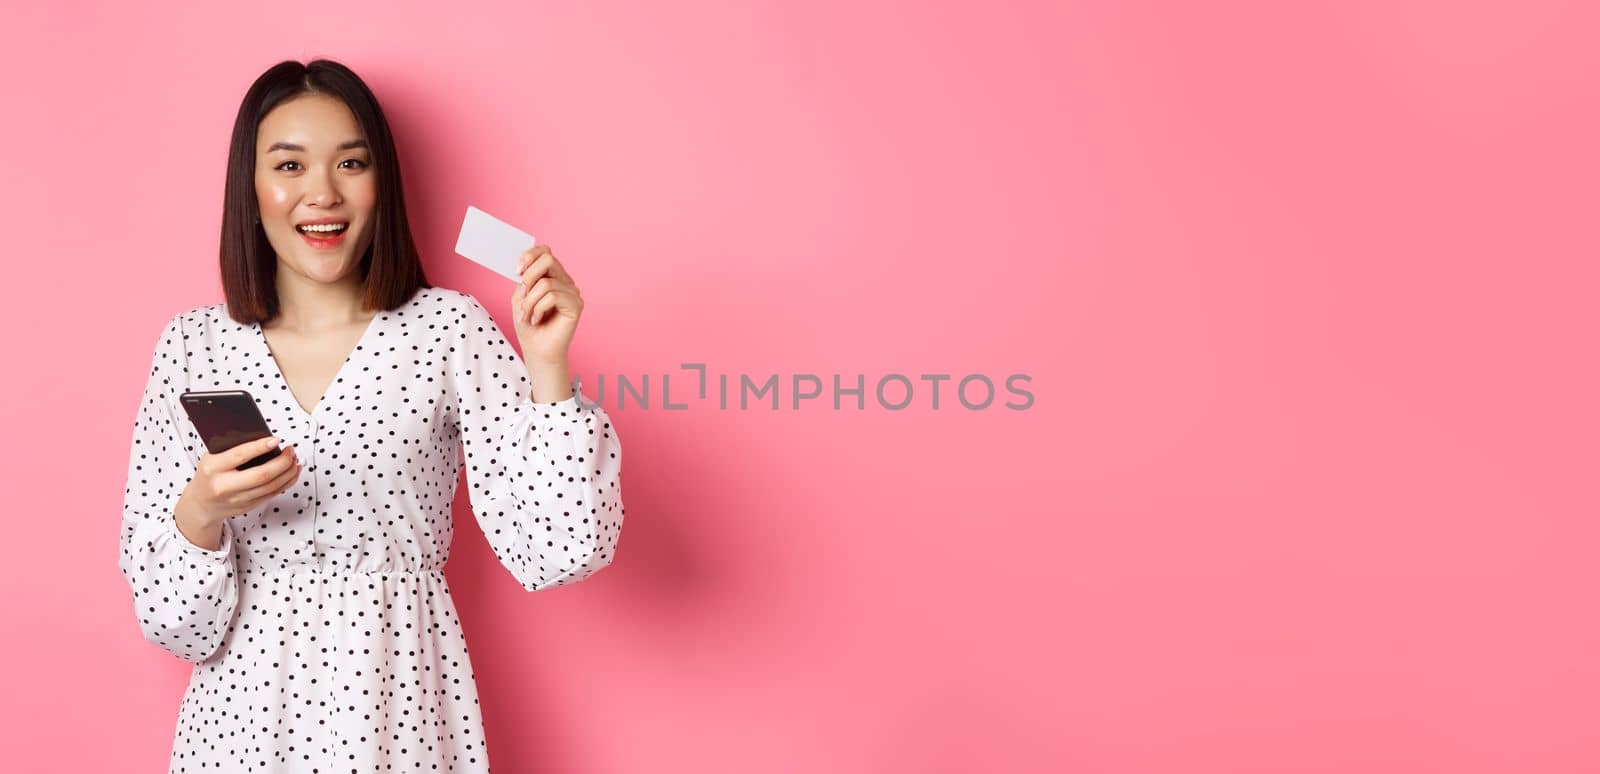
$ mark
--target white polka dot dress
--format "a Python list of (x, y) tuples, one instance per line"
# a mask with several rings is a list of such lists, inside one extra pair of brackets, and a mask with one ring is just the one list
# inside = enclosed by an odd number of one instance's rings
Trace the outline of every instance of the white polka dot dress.
[[(451, 508), (464, 449), (470, 506), (497, 558), (525, 588), (537, 591), (581, 581), (613, 561), (623, 520), (620, 442), (605, 412), (580, 392), (563, 401), (534, 403), (525, 364), (484, 307), (471, 295), (444, 288), (423, 288), (401, 307), (377, 314), (325, 393), (309, 414), (295, 401), (259, 327), (233, 322), (222, 303), (174, 315), (160, 336), (134, 427), (120, 539), (120, 567), (132, 591), (135, 616), (146, 640), (195, 665), (179, 709), (169, 772), (489, 772), (473, 669), (443, 569), (452, 541)], [(205, 447), (177, 399), (184, 390), (245, 389), (254, 396), (272, 431), (295, 448), (304, 465), (298, 481), (273, 499), (225, 522), (218, 550), (197, 547), (177, 530), (172, 512)]]

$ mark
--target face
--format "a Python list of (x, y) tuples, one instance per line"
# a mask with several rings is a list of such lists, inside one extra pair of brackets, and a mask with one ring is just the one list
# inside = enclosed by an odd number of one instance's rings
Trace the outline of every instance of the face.
[[(262, 227), (279, 260), (279, 272), (290, 271), (316, 282), (335, 283), (359, 275), (359, 262), (370, 243), (378, 184), (365, 138), (352, 112), (341, 100), (324, 95), (310, 93), (279, 104), (259, 124), (254, 179)], [(307, 232), (308, 224), (331, 223)], [(343, 231), (325, 231), (320, 229), (337, 228), (344, 223)]]

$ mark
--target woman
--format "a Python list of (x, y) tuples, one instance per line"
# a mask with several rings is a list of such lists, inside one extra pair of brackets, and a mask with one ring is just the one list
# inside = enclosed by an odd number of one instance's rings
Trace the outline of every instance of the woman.
[[(578, 582), (612, 562), (623, 518), (620, 444), (605, 412), (569, 383), (567, 354), (583, 304), (574, 280), (545, 245), (528, 251), (510, 301), (521, 357), (472, 295), (428, 285), (409, 232), (396, 150), (377, 100), (354, 72), (332, 61), (278, 63), (252, 84), (237, 115), (228, 162), (220, 260), (226, 302), (174, 315), (159, 338), (134, 431), (122, 524), (120, 561), (145, 639), (196, 665), (179, 710), (170, 770), (259, 772), (490, 771), (472, 667), (442, 568), (452, 541), (451, 508), (464, 447), (470, 505), (498, 559), (530, 592)], [(263, 466), (236, 469), (272, 446), (270, 438), (210, 454), (178, 403), (181, 392), (241, 388), (253, 395), (284, 451)]]

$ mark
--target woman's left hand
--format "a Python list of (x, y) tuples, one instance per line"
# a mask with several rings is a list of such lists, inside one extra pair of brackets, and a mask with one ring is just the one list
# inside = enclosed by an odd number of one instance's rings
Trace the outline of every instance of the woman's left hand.
[(556, 258), (548, 245), (536, 245), (521, 255), (518, 268), (522, 279), (515, 287), (512, 299), (513, 319), (523, 358), (530, 369), (539, 366), (566, 369), (568, 352), (584, 305), (581, 295), (571, 276)]

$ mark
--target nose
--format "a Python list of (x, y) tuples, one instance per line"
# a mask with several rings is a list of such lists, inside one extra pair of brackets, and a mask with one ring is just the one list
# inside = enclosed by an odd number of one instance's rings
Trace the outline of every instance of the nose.
[(332, 173), (325, 175), (307, 175), (308, 187), (306, 194), (307, 200), (316, 206), (325, 208), (335, 206), (341, 201)]

